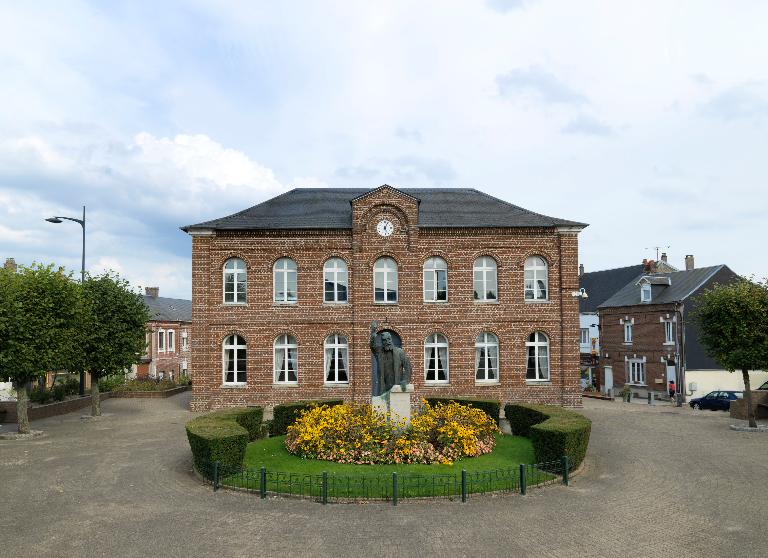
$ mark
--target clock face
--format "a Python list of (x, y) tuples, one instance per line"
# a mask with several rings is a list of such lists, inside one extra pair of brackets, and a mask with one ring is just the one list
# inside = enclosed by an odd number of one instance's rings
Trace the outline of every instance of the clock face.
[(388, 220), (384, 219), (379, 221), (376, 227), (376, 230), (379, 235), (383, 237), (388, 237), (393, 233), (394, 229), (394, 225)]

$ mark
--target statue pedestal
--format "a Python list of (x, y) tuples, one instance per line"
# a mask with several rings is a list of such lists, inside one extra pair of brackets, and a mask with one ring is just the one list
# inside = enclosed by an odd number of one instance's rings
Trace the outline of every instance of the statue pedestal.
[(379, 396), (372, 396), (371, 404), (374, 409), (384, 414), (388, 414), (394, 418), (405, 419), (409, 424), (411, 415), (411, 394), (414, 390), (413, 384), (407, 384), (404, 392), (400, 385), (396, 385), (389, 391)]

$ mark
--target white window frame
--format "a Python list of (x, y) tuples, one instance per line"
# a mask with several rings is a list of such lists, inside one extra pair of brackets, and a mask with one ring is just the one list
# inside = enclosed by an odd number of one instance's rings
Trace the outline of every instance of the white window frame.
[[(448, 267), (446, 262), (442, 257), (434, 256), (427, 259), (423, 266), (423, 294), (425, 302), (448, 303)], [(441, 274), (442, 274), (445, 286), (445, 298), (439, 299), (437, 294), (441, 292), (438, 288)], [(431, 282), (432, 287), (428, 289), (428, 282)]]
[[(377, 259), (374, 264), (373, 275), (373, 293), (374, 303), (379, 304), (397, 304), (399, 295), (398, 288), (398, 266), (396, 261), (392, 258), (388, 256), (384, 256)], [(376, 300), (376, 288), (380, 282), (384, 292), (384, 300)], [(394, 300), (388, 300), (388, 296), (390, 292), (394, 292)]]
[[(473, 296), (475, 301), (485, 303), (494, 303), (498, 302), (498, 266), (496, 260), (490, 256), (482, 256), (473, 261)], [(478, 284), (482, 287), (481, 296), (478, 293)], [(488, 279), (492, 271), (493, 280)], [(493, 297), (488, 297), (489, 292), (493, 293)], [(480, 274), (480, 279), (477, 278), (477, 274)]]
[(157, 333), (157, 341), (158, 353), (166, 353), (165, 333), (165, 329), (159, 329)]
[(623, 320), (624, 334), (624, 343), (629, 344), (633, 343), (633, 320)]
[[(475, 344), (475, 379), (476, 383), (499, 383), (499, 343), (498, 338), (493, 332), (483, 332), (478, 335)], [(493, 360), (490, 354), (495, 349), (495, 359), (496, 367), (492, 366)], [(489, 371), (495, 376), (491, 379)], [(478, 377), (482, 372), (483, 377)]]
[[(273, 383), (283, 385), (298, 385), (299, 366), (298, 355), (298, 343), (294, 336), (287, 334), (281, 334), (275, 340), (273, 344)], [(290, 362), (290, 351), (292, 348), (295, 352), (294, 372), (296, 380), (289, 380), (289, 374), (288, 365)], [(281, 351), (284, 367), (285, 376), (283, 380), (279, 379), (280, 374), (283, 370), (278, 368), (278, 355)]]
[(590, 328), (588, 327), (586, 328), (580, 328), (580, 344), (582, 345), (586, 345), (590, 344)]
[[(432, 333), (424, 340), (424, 376), (426, 384), (448, 384), (450, 380), (449, 369), (449, 344), (446, 336), (441, 333)], [(438, 379), (440, 349), (445, 349), (444, 375), (445, 379)], [(435, 368), (429, 369), (429, 362), (432, 356), (434, 351), (434, 358)], [(434, 371), (434, 379), (428, 379), (430, 371)]]
[(675, 322), (672, 320), (665, 320), (663, 321), (665, 333), (665, 345), (671, 345), (675, 344)]
[[(349, 384), (349, 376), (350, 372), (349, 359), (349, 346), (347, 337), (339, 334), (333, 334), (326, 337), (324, 341), (324, 382), (327, 384)], [(346, 380), (339, 380), (339, 357), (340, 353), (345, 366)], [(329, 370), (329, 350), (333, 352), (333, 358), (334, 368)], [(329, 374), (334, 378), (329, 380)]]
[(167, 352), (175, 352), (175, 330), (171, 329), (170, 330), (166, 330), (166, 334)]
[[(227, 259), (222, 268), (222, 302), (226, 305), (241, 305), (247, 303), (247, 267), (244, 261), (236, 257)], [(232, 301), (227, 301), (227, 294), (232, 294)], [(231, 281), (228, 281), (227, 274), (231, 274)], [(242, 292), (238, 287), (243, 284)]]
[[(540, 256), (535, 255), (526, 258), (524, 266), (524, 298), (526, 302), (545, 302), (549, 300), (548, 273), (548, 265), (546, 260)], [(542, 293), (542, 286), (543, 284), (543, 296)]]
[(643, 359), (631, 358), (633, 359), (627, 359), (627, 383), (631, 385), (645, 386), (646, 384), (645, 360)]
[[(540, 331), (534, 331), (526, 339), (525, 348), (526, 346), (526, 382), (546, 382), (550, 381), (551, 375), (551, 356), (549, 339), (547, 335)], [(530, 356), (530, 349), (533, 348), (534, 364), (534, 378), (528, 378), (528, 364)], [(546, 358), (547, 368), (546, 375), (542, 373), (540, 358), (543, 356), (540, 354), (542, 348), (546, 348)], [(531, 336), (534, 336), (534, 341), (529, 340)], [(539, 336), (543, 337), (543, 342)]]
[(181, 335), (182, 344), (181, 346), (181, 350), (184, 351), (188, 350), (189, 343), (188, 338), (188, 333), (187, 329), (183, 329)]
[[(323, 299), (324, 303), (345, 304), (349, 302), (349, 276), (346, 262), (342, 258), (334, 257), (325, 261), (323, 268)], [(327, 283), (332, 283), (333, 289), (331, 301), (328, 298)], [(340, 284), (343, 284), (346, 289), (344, 293), (345, 299), (340, 301)], [(332, 280), (329, 281), (329, 275)]]
[(647, 283), (643, 283), (641, 286), (641, 296), (640, 298), (642, 303), (650, 303), (652, 300), (652, 293), (651, 284)]
[[(237, 334), (233, 334), (226, 337), (222, 342), (222, 381), (223, 385), (247, 385), (247, 344), (244, 338)], [(227, 381), (228, 367), (228, 350), (234, 351), (233, 355), (234, 367), (232, 371), (233, 377), (232, 381)], [(243, 369), (238, 368), (241, 361), (243, 362)], [(241, 359), (240, 357), (240, 351), (244, 351)]]
[[(296, 304), (298, 301), (298, 271), (296, 262), (292, 258), (285, 257), (277, 260), (273, 266), (273, 302), (277, 304)], [(278, 278), (282, 280), (283, 290), (278, 293)], [(293, 288), (293, 297), (291, 297), (291, 285)]]

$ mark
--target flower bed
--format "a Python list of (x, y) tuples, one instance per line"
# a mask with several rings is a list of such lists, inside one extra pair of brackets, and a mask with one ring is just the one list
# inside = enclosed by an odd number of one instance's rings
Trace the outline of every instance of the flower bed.
[(425, 401), (422, 411), (411, 420), (407, 427), (404, 421), (387, 421), (386, 416), (376, 411), (369, 405), (342, 405), (314, 407), (304, 412), (288, 430), (285, 445), (288, 451), (300, 457), (354, 464), (431, 463), (450, 464), (461, 457), (473, 457), (491, 452), (495, 444), (494, 434), (499, 432), (495, 422), (483, 411), (453, 402), (430, 405)]

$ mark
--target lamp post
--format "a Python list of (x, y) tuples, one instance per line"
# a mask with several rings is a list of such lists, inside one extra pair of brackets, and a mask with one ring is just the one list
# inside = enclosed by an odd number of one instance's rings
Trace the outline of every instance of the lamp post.
[[(48, 218), (45, 220), (51, 223), (58, 224), (63, 222), (62, 220), (72, 221), (80, 224), (82, 228), (82, 247), (81, 270), (81, 286), (84, 282), (85, 276), (85, 229), (86, 225), (85, 206), (83, 206), (83, 214), (82, 219), (62, 216), (56, 216)], [(85, 396), (85, 370), (80, 370), (80, 377), (79, 392), (80, 396)]]

